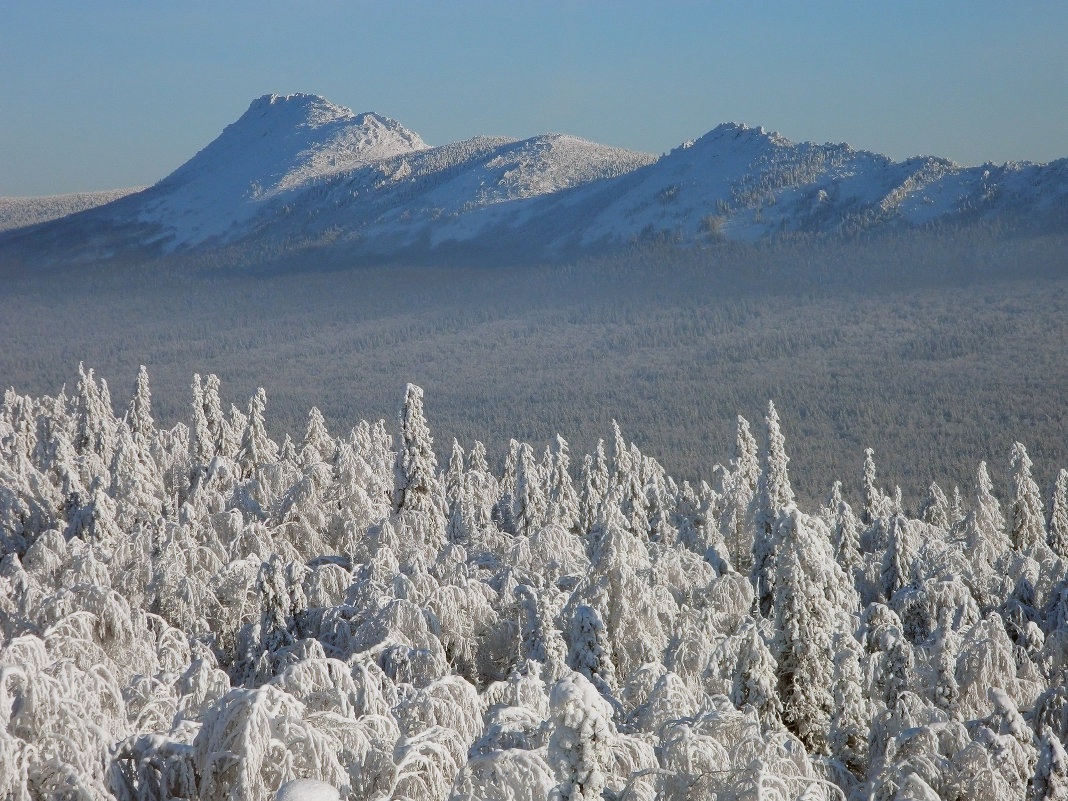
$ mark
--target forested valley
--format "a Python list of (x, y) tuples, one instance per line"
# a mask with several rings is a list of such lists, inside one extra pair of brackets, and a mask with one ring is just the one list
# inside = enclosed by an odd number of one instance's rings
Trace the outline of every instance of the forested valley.
[[(131, 401), (114, 403), (107, 381), (80, 366), (75, 386), (35, 396), (6, 391), (0, 420), (0, 797), (13, 798), (266, 800), (289, 779), (318, 779), (352, 799), (897, 799), (990, 801), (1068, 799), (1068, 471), (1039, 486), (1023, 443), (975, 462), (970, 483), (932, 483), (913, 510), (884, 480), (871, 450), (816, 503), (795, 495), (790, 433), (772, 402), (755, 424), (732, 415), (722, 463), (694, 481), (677, 479), (612, 421), (587, 455), (578, 457), (559, 435), (542, 448), (514, 438), (489, 444), (505, 453), (500, 469), (490, 466), (486, 444), (435, 437), (435, 395), (398, 383), (390, 419), (331, 428), (316, 407), (293, 437), (273, 435), (266, 391), (232, 402), (216, 374), (194, 375), (172, 407), (186, 409), (180, 422), (158, 425), (147, 369), (140, 369)], [(990, 471), (1009, 477), (999, 498)]]
[[(318, 406), (331, 430), (348, 431), (355, 419), (393, 418), (398, 388), (416, 382), (433, 397), (434, 425), (439, 442), (482, 440), (491, 466), (500, 472), (511, 437), (545, 448), (559, 432), (581, 452), (591, 451), (614, 419), (673, 475), (698, 483), (729, 458), (735, 415), (758, 419), (772, 398), (791, 436), (795, 491), (809, 504), (822, 501), (834, 481), (858, 474), (866, 447), (872, 447), (890, 486), (901, 485), (905, 507), (915, 510), (932, 481), (967, 487), (979, 460), (1003, 461), (1016, 438), (1028, 444), (1039, 482), (1045, 487), (1068, 461), (1068, 367), (1068, 240), (1064, 235), (975, 226), (858, 238), (690, 248), (650, 244), (573, 263), (524, 263), (490, 254), (419, 263), (352, 262), (331, 250), (292, 259), (242, 248), (128, 264), (90, 264), (64, 270), (29, 267), (0, 274), (0, 387), (41, 396), (73, 385), (81, 361), (108, 377), (116, 394), (131, 395), (139, 365), (148, 366), (156, 393), (155, 417), (167, 427), (188, 419), (188, 381), (194, 372), (222, 375), (233, 398), (247, 398), (262, 385), (271, 399), (268, 429), (274, 439), (302, 429), (308, 408)], [(990, 474), (999, 493), (1009, 492), (1007, 470), (994, 467)]]

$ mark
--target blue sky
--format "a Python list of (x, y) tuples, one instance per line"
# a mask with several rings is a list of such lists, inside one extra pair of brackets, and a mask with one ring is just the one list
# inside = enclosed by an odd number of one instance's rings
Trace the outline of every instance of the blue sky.
[(0, 195), (50, 194), (153, 183), (184, 162), (264, 93), (314, 92), (354, 109), (391, 115), (435, 145), (483, 133), (524, 137), (556, 130), (615, 145), (661, 153), (728, 120), (764, 126), (795, 140), (840, 141), (900, 158), (921, 153), (943, 155), (963, 163), (1028, 159), (1041, 162), (1068, 155), (1068, 2), (775, 1), (723, 2), (307, 2), (31, 2), (0, 0)]

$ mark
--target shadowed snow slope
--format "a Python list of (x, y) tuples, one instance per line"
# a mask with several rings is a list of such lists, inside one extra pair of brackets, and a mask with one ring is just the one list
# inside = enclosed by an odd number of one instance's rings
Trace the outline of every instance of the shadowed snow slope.
[(130, 194), (142, 191), (144, 186), (100, 191), (36, 197), (0, 197), (0, 232), (21, 228), (61, 218), (89, 209), (101, 206)]

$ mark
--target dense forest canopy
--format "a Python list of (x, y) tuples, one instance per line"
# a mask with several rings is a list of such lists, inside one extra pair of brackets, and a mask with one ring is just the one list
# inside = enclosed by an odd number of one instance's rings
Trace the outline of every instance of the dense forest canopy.
[[(1068, 368), (1068, 239), (1060, 236), (970, 227), (841, 240), (689, 249), (651, 245), (570, 264), (519, 264), (487, 256), (475, 267), (468, 256), (425, 264), (354, 263), (329, 249), (292, 260), (244, 249), (146, 263), (95, 265), (60, 273), (42, 269), (9, 269), (0, 298), (4, 347), (0, 348), (0, 387), (41, 396), (74, 384), (76, 365), (83, 360), (114, 381), (116, 394), (131, 394), (139, 364), (147, 364), (157, 391), (156, 418), (167, 427), (186, 419), (189, 376), (196, 372), (225, 375), (232, 397), (246, 398), (263, 385), (272, 401), (267, 426), (275, 440), (302, 427), (308, 407), (318, 405), (332, 430), (347, 430), (355, 418), (393, 417), (397, 386), (412, 380), (432, 395), (438, 440), (485, 441), (490, 465), (500, 471), (512, 436), (542, 450), (559, 431), (580, 451), (591, 451), (616, 418), (634, 441), (674, 475), (696, 483), (728, 459), (735, 414), (757, 419), (773, 398), (790, 434), (796, 492), (807, 504), (822, 501), (833, 482), (856, 475), (866, 447), (874, 448), (888, 484), (902, 486), (905, 506), (915, 511), (932, 481), (967, 486), (978, 461), (1008, 452), (1015, 438), (1026, 442), (1043, 486), (1068, 462)], [(990, 474), (999, 493), (1009, 492), (1008, 471), (993, 461)]]
[(107, 381), (80, 367), (76, 386), (53, 395), (4, 394), (0, 416), (0, 797), (13, 798), (265, 800), (291, 778), (320, 779), (352, 799), (893, 799), (990, 801), (1068, 799), (1068, 470), (1041, 487), (1024, 444), (987, 456), (1011, 477), (1000, 498), (982, 461), (965, 487), (933, 483), (915, 512), (883, 480), (873, 451), (864, 452), (850, 483), (861, 489), (851, 504), (838, 482), (821, 503), (798, 503), (789, 434), (770, 402), (759, 425), (734, 417), (731, 457), (696, 483), (676, 479), (612, 422), (590, 453), (579, 458), (559, 435), (544, 449), (512, 439), (500, 470), (491, 468), (482, 442), (434, 441), (434, 396), (409, 383), (397, 419), (332, 429), (316, 407), (295, 437), (271, 434), (268, 394), (260, 387), (241, 405), (230, 403), (217, 375), (193, 375), (182, 422), (160, 427), (146, 369), (140, 369), (131, 401), (115, 405)]

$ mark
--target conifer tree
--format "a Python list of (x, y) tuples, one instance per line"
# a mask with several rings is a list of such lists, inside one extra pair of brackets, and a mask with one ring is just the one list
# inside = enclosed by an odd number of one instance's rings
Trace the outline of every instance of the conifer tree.
[(869, 746), (868, 735), (872, 721), (872, 705), (865, 695), (860, 660), (862, 652), (856, 640), (849, 634), (838, 637), (837, 650), (834, 659), (834, 671), (831, 691), (834, 703), (834, 709), (830, 723), (828, 741), (831, 753), (841, 761), (857, 779), (864, 779), (869, 766)]
[(867, 448), (865, 452), (865, 458), (863, 472), (863, 488), (864, 506), (861, 517), (862, 522), (868, 526), (872, 526), (877, 519), (889, 513), (889, 500), (876, 483), (876, 469), (873, 449)]
[(554, 683), (550, 695), (550, 706), (553, 723), (553, 732), (548, 744), (548, 760), (553, 767), (558, 782), (550, 796), (551, 801), (600, 801), (606, 783), (615, 732), (611, 722), (612, 709), (582, 674), (573, 672)]
[(913, 580), (913, 565), (918, 556), (920, 544), (911, 524), (903, 515), (895, 514), (889, 522), (888, 545), (883, 557), (881, 572), (881, 591), (888, 604), (896, 592)]
[(573, 530), (579, 522), (579, 502), (570, 473), (570, 458), (568, 444), (559, 434), (554, 438), (548, 486), (549, 521), (560, 525), (566, 530)]
[(198, 373), (193, 375), (192, 390), (192, 422), (190, 444), (190, 454), (195, 475), (204, 469), (215, 455), (216, 451), (216, 441), (209, 428), (206, 412), (205, 399), (201, 381), (201, 377)]
[(514, 593), (518, 603), (521, 623), (519, 656), (521, 660), (531, 660), (544, 664), (544, 677), (554, 681), (562, 672), (566, 672), (567, 648), (560, 633), (555, 627), (546, 611), (544, 600), (536, 590), (522, 583), (515, 588)]
[(862, 559), (859, 548), (859, 540), (860, 524), (851, 507), (842, 497), (840, 481), (836, 481), (827, 502), (828, 520), (831, 530), (831, 543), (835, 558), (848, 579), (855, 582), (857, 573), (862, 567)]
[(437, 477), (437, 461), (433, 449), (433, 443), (423, 411), (423, 389), (413, 384), (408, 384), (400, 421), (399, 448), (396, 457), (394, 472), (393, 511), (405, 510), (430, 514), (444, 517), (443, 492)]
[(609, 467), (609, 487), (624, 486), (629, 473), (633, 468), (630, 456), (630, 451), (623, 437), (617, 421), (613, 419), (612, 424), (613, 434), (611, 444)]
[(627, 472), (620, 484), (623, 498), (622, 509), (630, 531), (643, 540), (647, 541), (649, 536), (648, 503), (645, 491), (645, 482), (643, 476), (643, 465), (645, 460), (636, 447), (632, 445), (627, 461)]
[(673, 524), (674, 512), (674, 493), (670, 492), (666, 484), (665, 474), (662, 469), (650, 470), (645, 489), (645, 494), (648, 501), (649, 530), (651, 539), (669, 545), (674, 545), (677, 537), (677, 532)]
[(141, 365), (138, 372), (136, 391), (127, 414), (128, 424), (135, 437), (140, 437), (144, 443), (148, 443), (155, 434), (155, 424), (151, 414), (151, 397), (148, 374), (145, 366)]
[(762, 613), (769, 614), (774, 586), (774, 568), (771, 563), (776, 549), (775, 525), (780, 514), (794, 503), (794, 496), (787, 469), (789, 459), (786, 454), (784, 440), (780, 427), (778, 414), (773, 402), (769, 401), (766, 419), (767, 435), (763, 456), (762, 470), (752, 504), (754, 535), (752, 578)]
[(300, 459), (305, 464), (310, 464), (329, 461), (333, 456), (335, 449), (335, 442), (327, 430), (323, 416), (319, 409), (313, 406), (309, 411), (307, 424), (303, 441), (300, 452)]
[(499, 498), (498, 485), (488, 466), (485, 445), (476, 439), (468, 456), (468, 463), (465, 478), (467, 485), (467, 497), (472, 506), (472, 516), (474, 525), (482, 530), (491, 524), (492, 511)]
[(587, 677), (603, 695), (614, 696), (618, 694), (617, 680), (612, 655), (611, 643), (604, 623), (595, 609), (585, 604), (578, 604), (567, 626), (568, 653), (567, 658), (567, 665)]
[(741, 635), (737, 661), (733, 676), (730, 697), (733, 704), (740, 709), (746, 705), (752, 706), (764, 727), (772, 728), (780, 726), (783, 708), (778, 693), (777, 665), (773, 655), (767, 646), (755, 622), (749, 621)]
[(512, 510), (516, 535), (529, 536), (541, 527), (544, 523), (546, 508), (546, 500), (544, 496), (538, 467), (535, 461), (532, 447), (524, 442), (520, 447), (517, 460), (516, 485)]
[(604, 440), (599, 438), (595, 451), (595, 456), (588, 455), (584, 460), (582, 476), (583, 488), (581, 503), (581, 529), (587, 532), (591, 530), (594, 524), (600, 516), (600, 507), (606, 501), (609, 487), (609, 470), (605, 452)]
[(1068, 559), (1068, 470), (1061, 469), (1056, 478), (1049, 505), (1048, 519), (1049, 543), (1055, 554), (1064, 559)]
[(737, 419), (736, 435), (728, 484), (725, 488), (724, 507), (720, 525), (722, 533), (728, 544), (731, 561), (738, 570), (747, 572), (751, 568), (753, 545), (753, 531), (748, 525), (750, 506), (757, 488), (760, 474), (758, 447), (747, 420), (739, 415)]
[(1032, 463), (1023, 444), (1016, 441), (1012, 447), (1011, 457), (1012, 480), (1014, 493), (1010, 513), (1010, 528), (1009, 535), (1012, 547), (1021, 552), (1030, 553), (1045, 543), (1046, 537), (1040, 491), (1031, 474)]
[(91, 368), (87, 373), (79, 363), (78, 397), (76, 404), (75, 430), (73, 444), (79, 454), (92, 453), (101, 458), (105, 464), (109, 463), (112, 456), (116, 426), (105, 381), (98, 386)]
[(235, 439), (225, 415), (220, 394), (221, 381), (216, 374), (209, 374), (205, 380), (204, 393), (204, 411), (209, 432), (214, 443), (214, 453), (232, 458), (236, 452), (230, 449)]
[(454, 508), (460, 499), (464, 484), (464, 451), (457, 439), (454, 438), (447, 468), (444, 474), (444, 485), (445, 497), (450, 509)]
[(996, 603), (994, 584), (998, 570), (1010, 547), (1005, 531), (1005, 521), (1000, 510), (1000, 505), (992, 492), (992, 486), (985, 460), (978, 467), (974, 486), (972, 507), (963, 524), (963, 537), (967, 555), (972, 567), (972, 587), (981, 605), (988, 606)]
[(1068, 801), (1068, 754), (1059, 739), (1047, 731), (1041, 736), (1039, 754), (1033, 781), (1033, 797), (1028, 801)]
[[(831, 575), (829, 568), (836, 567), (829, 546), (795, 507), (778, 518), (775, 534), (778, 540), (775, 562), (773, 617), (776, 632), (775, 653), (779, 671), (779, 695), (783, 705), (783, 720), (812, 753), (826, 754), (833, 701), (826, 679), (833, 675), (832, 648), (836, 614), (828, 594)], [(838, 569), (837, 578), (845, 580)]]
[(938, 625), (932, 637), (932, 645), (934, 668), (934, 683), (932, 689), (935, 704), (950, 715), (955, 717), (957, 713), (957, 702), (960, 696), (960, 690), (956, 676), (957, 659), (961, 644), (961, 638), (952, 624), (953, 610), (943, 607), (938, 612)]
[(580, 478), (581, 485), (580, 508), (578, 526), (580, 531), (588, 533), (596, 521), (597, 508), (601, 500), (597, 496), (594, 473), (594, 463), (592, 455), (585, 453)]
[(516, 477), (518, 466), (520, 443), (513, 438), (509, 442), (509, 446), (504, 465), (504, 470), (499, 484), (500, 494), (502, 499), (508, 499), (509, 504), (514, 496), (516, 488)]
[(929, 487), (927, 497), (921, 506), (920, 517), (928, 524), (944, 530), (948, 530), (950, 523), (949, 517), (950, 511), (949, 501), (941, 488), (935, 481)]
[(278, 447), (267, 435), (264, 417), (266, 402), (266, 392), (261, 386), (249, 400), (249, 413), (246, 424), (243, 429), (238, 461), (241, 466), (243, 475), (247, 477), (254, 475), (263, 466), (277, 461)]

